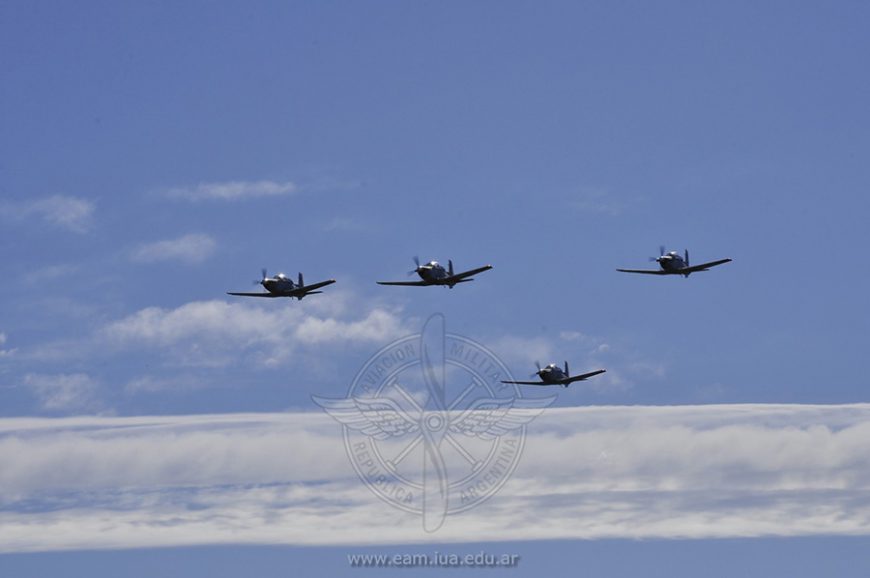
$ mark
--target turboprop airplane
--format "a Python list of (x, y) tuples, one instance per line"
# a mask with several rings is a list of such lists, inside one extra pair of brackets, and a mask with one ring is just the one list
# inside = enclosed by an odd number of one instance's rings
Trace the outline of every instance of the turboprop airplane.
[(570, 377), (568, 363), (566, 360), (564, 370), (552, 362), (542, 369), (540, 365), (536, 360), (537, 371), (531, 375), (540, 377), (540, 381), (502, 381), (502, 383), (509, 384), (534, 385), (538, 386), (559, 385), (566, 387), (572, 383), (585, 380), (590, 377), (606, 372), (606, 370), (602, 369)]
[(305, 285), (302, 273), (298, 273), (298, 280), (296, 283), (282, 273), (275, 275), (271, 278), (267, 276), (267, 271), (264, 267), (262, 270), (262, 279), (254, 281), (254, 284), (260, 284), (266, 289), (267, 293), (227, 292), (227, 294), (235, 296), (275, 298), (278, 297), (288, 297), (300, 300), (309, 295), (323, 292), (316, 289), (318, 289), (337, 282), (333, 279), (309, 285)]
[(661, 269), (655, 270), (617, 269), (620, 272), (635, 273), (655, 275), (682, 275), (687, 278), (692, 273), (697, 272), (706, 271), (713, 267), (730, 262), (733, 259), (727, 258), (696, 265), (690, 266), (688, 249), (682, 257), (675, 251), (665, 253), (665, 246), (660, 246), (660, 257), (651, 257), (648, 259), (659, 263)]
[(456, 284), (473, 281), (472, 276), (485, 271), (492, 269), (492, 265), (488, 265), (459, 273), (454, 272), (452, 260), (448, 260), (448, 268), (446, 269), (436, 261), (431, 261), (425, 264), (421, 265), (418, 257), (413, 257), (416, 267), (414, 270), (408, 272), (408, 276), (416, 273), (422, 279), (419, 281), (378, 281), (377, 283), (381, 285), (410, 286), (423, 286), (438, 285), (448, 287), (452, 289)]

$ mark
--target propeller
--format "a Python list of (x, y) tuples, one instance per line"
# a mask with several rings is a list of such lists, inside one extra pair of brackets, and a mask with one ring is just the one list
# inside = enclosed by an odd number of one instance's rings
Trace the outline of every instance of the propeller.
[(652, 262), (660, 262), (665, 255), (666, 248), (663, 244), (659, 246), (660, 253), (659, 257), (649, 257), (649, 261)]
[(530, 378), (531, 377), (539, 376), (542, 370), (539, 361), (535, 360), (535, 366), (537, 367), (537, 371), (534, 373), (530, 374)]
[(689, 265), (689, 254), (688, 249), (685, 249), (685, 264), (687, 268)]
[(266, 280), (267, 276), (267, 269), (262, 267), (261, 271), (261, 275), (262, 275), (261, 279), (257, 280), (254, 280), (253, 283), (254, 285), (261, 284)]
[(415, 269), (408, 272), (407, 275), (410, 276), (418, 272), (420, 268), (419, 256), (414, 256), (413, 258), (414, 264), (415, 262), (416, 267)]

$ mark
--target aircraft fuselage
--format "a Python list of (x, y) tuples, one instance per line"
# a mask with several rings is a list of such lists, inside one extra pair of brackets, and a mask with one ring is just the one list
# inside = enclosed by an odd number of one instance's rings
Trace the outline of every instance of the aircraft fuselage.
[(550, 364), (538, 371), (538, 374), (542, 381), (549, 384), (556, 384), (569, 377), (560, 367), (554, 364)]
[(432, 261), (418, 267), (416, 271), (419, 277), (425, 281), (433, 283), (436, 283), (440, 280), (447, 278), (449, 275), (448, 271), (436, 261)]
[(268, 292), (281, 295), (290, 292), (297, 288), (297, 286), (293, 281), (282, 274), (278, 274), (271, 278), (263, 279), (260, 283)]
[(684, 259), (675, 251), (670, 252), (655, 259), (664, 271), (672, 273), (679, 273), (680, 271), (688, 266)]

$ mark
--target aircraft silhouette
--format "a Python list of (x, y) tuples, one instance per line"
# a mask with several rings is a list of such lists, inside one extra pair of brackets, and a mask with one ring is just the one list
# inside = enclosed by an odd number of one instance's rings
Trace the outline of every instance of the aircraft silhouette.
[(264, 267), (262, 270), (262, 279), (253, 281), (256, 284), (260, 284), (266, 289), (267, 293), (227, 292), (228, 295), (250, 297), (263, 297), (267, 298), (286, 297), (295, 298), (299, 300), (303, 299), (306, 295), (321, 293), (317, 289), (337, 282), (333, 279), (309, 285), (305, 285), (302, 273), (298, 273), (298, 282), (294, 284), (293, 280), (280, 273), (270, 278), (267, 275), (267, 271)]
[(473, 281), (472, 276), (479, 273), (492, 269), (492, 265), (486, 265), (482, 267), (459, 273), (454, 273), (452, 260), (448, 260), (448, 268), (446, 269), (436, 261), (431, 261), (425, 264), (421, 265), (418, 256), (413, 258), (417, 268), (407, 273), (411, 275), (415, 273), (419, 275), (421, 279), (420, 281), (378, 281), (377, 283), (381, 285), (410, 286), (423, 286), (438, 285), (448, 287), (452, 289), (455, 284)]
[(590, 377), (606, 372), (606, 370), (602, 369), (570, 377), (568, 364), (565, 360), (564, 370), (552, 362), (542, 369), (540, 365), (536, 360), (537, 371), (531, 375), (538, 375), (541, 381), (501, 381), (501, 383), (543, 386), (552, 385), (561, 385), (565, 387), (577, 381), (583, 381)]
[(650, 261), (654, 261), (659, 263), (661, 269), (655, 270), (617, 269), (620, 272), (635, 273), (657, 275), (682, 275), (687, 278), (691, 273), (705, 271), (712, 267), (733, 261), (727, 258), (692, 266), (689, 263), (689, 254), (686, 248), (684, 257), (680, 256), (676, 251), (665, 253), (665, 246), (660, 246), (660, 257), (650, 257)]

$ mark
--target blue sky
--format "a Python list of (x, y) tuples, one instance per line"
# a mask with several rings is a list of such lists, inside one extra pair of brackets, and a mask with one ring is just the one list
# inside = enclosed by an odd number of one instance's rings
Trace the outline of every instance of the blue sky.
[[(0, 244), (4, 255), (0, 288), (0, 419), (17, 428), (14, 418), (125, 418), (245, 413), (318, 412), (309, 395), (342, 396), (366, 358), (392, 339), (416, 332), (431, 313), (444, 312), (449, 330), (487, 344), (520, 377), (533, 370), (533, 363), (569, 360), (574, 371), (606, 367), (609, 373), (559, 394), (556, 406), (735, 404), (859, 404), (866, 401), (867, 293), (868, 140), (867, 7), (860, 3), (719, 3), (419, 2), (217, 3), (3, 2), (0, 6)], [(249, 290), (261, 267), (339, 283), (306, 301), (253, 303), (227, 297), (226, 290)], [(377, 287), (377, 279), (403, 279), (414, 255), (469, 268), (491, 262), (495, 269), (453, 290)], [(735, 262), (688, 279), (621, 275), (615, 267), (644, 267), (661, 244), (690, 251), (694, 262), (731, 256)], [(787, 538), (822, 557), (858, 555), (836, 538)], [(560, 558), (551, 541), (519, 540), (526, 559)], [(679, 542), (720, 559), (728, 558), (715, 538)], [(330, 549), (296, 547), (280, 556), (310, 564)], [(11, 563), (42, 564), (69, 554), (28, 554)], [(615, 554), (638, 546), (616, 540), (605, 547)], [(749, 539), (733, 546), (767, 558)], [(6, 495), (3, 511), (19, 511), (22, 503)], [(670, 551), (671, 543), (649, 542), (648, 551)], [(125, 554), (91, 554), (117, 564)]]

